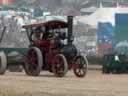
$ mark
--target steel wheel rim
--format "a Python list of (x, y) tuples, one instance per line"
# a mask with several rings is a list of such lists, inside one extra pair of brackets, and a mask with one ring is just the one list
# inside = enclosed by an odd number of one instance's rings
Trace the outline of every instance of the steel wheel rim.
[(75, 66), (74, 70), (77, 76), (80, 77), (84, 77), (86, 75), (87, 67), (86, 61), (85, 61), (83, 57), (79, 57), (76, 59)]

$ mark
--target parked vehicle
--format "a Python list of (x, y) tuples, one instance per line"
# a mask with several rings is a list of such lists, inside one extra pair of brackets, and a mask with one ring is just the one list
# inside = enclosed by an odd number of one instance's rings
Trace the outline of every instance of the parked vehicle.
[[(20, 72), (22, 71), (22, 66), (21, 68), (22, 64), (23, 66), (25, 54), (27, 53), (28, 48), (6, 48), (2, 47), (1, 49), (0, 47), (0, 75), (3, 75), (6, 71), (8, 68), (10, 71), (17, 72), (17, 71)], [(4, 27), (2, 33), (1, 32), (0, 42), (2, 42), (2, 40), (3, 40), (6, 28), (7, 27)]]
[(115, 24), (114, 39), (115, 39), (114, 42), (115, 40), (114, 44), (113, 42), (114, 46), (111, 53), (107, 54), (104, 55), (103, 60), (103, 65), (102, 72), (105, 73), (128, 73), (128, 37), (127, 39), (128, 32), (127, 27), (128, 29), (128, 14), (126, 13), (119, 13), (115, 15)]

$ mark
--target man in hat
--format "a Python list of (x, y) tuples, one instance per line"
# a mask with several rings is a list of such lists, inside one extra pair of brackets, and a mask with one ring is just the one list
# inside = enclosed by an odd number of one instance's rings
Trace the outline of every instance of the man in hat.
[(39, 46), (43, 46), (47, 48), (45, 49), (49, 49), (46, 47), (49, 47), (49, 40), (47, 39), (48, 37), (48, 32), (44, 32), (46, 31), (44, 27), (44, 30), (42, 27), (38, 27), (37, 29), (36, 27), (34, 34), (32, 35), (32, 39), (36, 45), (37, 44)]
[(36, 27), (34, 34), (32, 36), (32, 40), (35, 42), (37, 42), (41, 40), (43, 35), (43, 33), (40, 27), (38, 27), (37, 29)]

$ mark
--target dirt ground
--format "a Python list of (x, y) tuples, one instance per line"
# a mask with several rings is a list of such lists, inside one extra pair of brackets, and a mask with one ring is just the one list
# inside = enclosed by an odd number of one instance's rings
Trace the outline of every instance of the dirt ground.
[(47, 72), (42, 72), (40, 76), (38, 77), (34, 77), (26, 76), (25, 73), (15, 73), (7, 72), (5, 75), (1, 76), (0, 77), (0, 96), (128, 96), (128, 76), (127, 74), (113, 75), (112, 74), (106, 75), (102, 74), (100, 70), (89, 70), (87, 76), (84, 78), (79, 78), (75, 77), (72, 71), (67, 73), (66, 77), (62, 78), (58, 78), (54, 77), (54, 75)]

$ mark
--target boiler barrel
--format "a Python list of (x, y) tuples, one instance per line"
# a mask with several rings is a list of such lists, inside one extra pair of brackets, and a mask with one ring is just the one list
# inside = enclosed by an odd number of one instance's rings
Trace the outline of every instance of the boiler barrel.
[(64, 54), (65, 55), (67, 59), (74, 59), (72, 58), (76, 57), (77, 53), (78, 53), (76, 48), (75, 45), (69, 45), (65, 46), (65, 47), (61, 49), (62, 54)]

